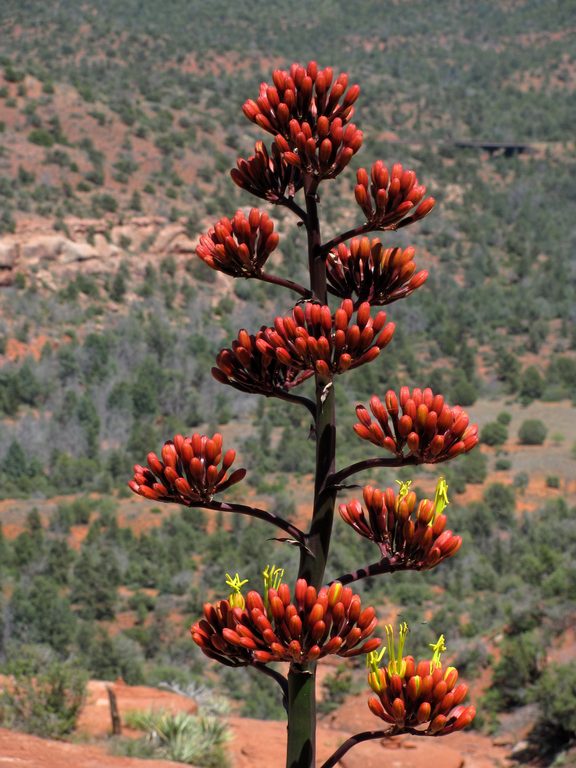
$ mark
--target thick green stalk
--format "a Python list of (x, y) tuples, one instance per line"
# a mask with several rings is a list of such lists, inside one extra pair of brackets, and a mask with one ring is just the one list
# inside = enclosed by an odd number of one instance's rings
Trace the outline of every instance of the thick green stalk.
[[(298, 576), (317, 588), (323, 583), (331, 536), (336, 490), (325, 491), (328, 478), (334, 473), (336, 440), (334, 387), (332, 381), (320, 381), (316, 375), (316, 415), (314, 424), (316, 439), (316, 461), (313, 515), (310, 529), (306, 539), (307, 549), (302, 549)], [(287, 768), (315, 768), (316, 717), (315, 687), (316, 683), (316, 663), (304, 666), (293, 664), (288, 675), (288, 731)], [(325, 260), (320, 251), (321, 240), (317, 204), (317, 183), (311, 176), (305, 180), (306, 210), (306, 221), (311, 290), (314, 298), (323, 304), (327, 303), (326, 272)]]
[(306, 666), (293, 664), (288, 676), (288, 727), (287, 768), (312, 768), (315, 764), (316, 740), (316, 704), (315, 700), (316, 664), (311, 664)]
[[(336, 491), (324, 492), (328, 477), (334, 473), (336, 441), (334, 385), (332, 381), (327, 382), (316, 377), (316, 416), (314, 425), (316, 440), (316, 460), (313, 514), (311, 526), (307, 538), (308, 551), (301, 550), (299, 576), (317, 588), (322, 585), (328, 555), (332, 526)], [(325, 259), (320, 252), (321, 238), (317, 204), (317, 181), (308, 176), (305, 183), (309, 266), (310, 274), (310, 286), (315, 298), (324, 305), (327, 301), (327, 288)]]

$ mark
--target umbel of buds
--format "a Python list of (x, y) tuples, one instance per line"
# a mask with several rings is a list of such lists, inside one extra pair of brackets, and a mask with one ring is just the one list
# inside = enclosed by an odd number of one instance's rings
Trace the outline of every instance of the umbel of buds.
[(269, 154), (264, 142), (256, 142), (254, 154), (247, 159), (238, 159), (236, 168), (231, 170), (231, 177), (238, 186), (256, 196), (274, 203), (278, 203), (286, 198), (293, 198), (303, 185), (303, 177), (298, 167), (287, 162), (284, 158), (277, 144), (273, 143)]
[(213, 605), (204, 605), (204, 617), (191, 628), (192, 637), (205, 654), (230, 666), (285, 661), (301, 664), (332, 654), (348, 657), (369, 653), (379, 647), (381, 640), (371, 637), (377, 625), (375, 610), (370, 606), (363, 610), (360, 597), (338, 582), (317, 590), (304, 579), (297, 579), (293, 599), (289, 587), (276, 579), (276, 586), (270, 586), (262, 595), (256, 591), (250, 591), (240, 605), (234, 595)]
[(349, 247), (341, 243), (336, 251), (328, 254), (326, 265), (330, 293), (343, 298), (355, 296), (355, 308), (365, 301), (372, 305), (385, 305), (407, 296), (424, 284), (428, 276), (428, 272), (424, 270), (417, 272), (414, 260), (415, 248), (384, 248), (380, 240), (364, 237), (352, 239)]
[(242, 109), (247, 118), (274, 136), (276, 145), (285, 161), (296, 168), (319, 179), (334, 178), (345, 168), (362, 144), (362, 132), (349, 122), (353, 112), (353, 105), (361, 91), (356, 84), (348, 88), (348, 77), (344, 72), (334, 80), (332, 68), (319, 70), (316, 62), (311, 62), (305, 67), (294, 64), (289, 71), (277, 70), (273, 73), (273, 84), (261, 83), (258, 99), (246, 101)]
[(464, 683), (457, 684), (458, 672), (453, 666), (443, 669), (440, 657), (445, 650), (444, 635), (432, 646), (433, 654), (432, 659), (416, 662), (412, 656), (402, 656), (408, 628), (404, 623), (400, 629), (398, 648), (396, 652), (392, 625), (387, 625), (386, 630), (388, 643), (387, 648), (390, 660), (387, 666), (379, 668), (379, 663), (386, 649), (379, 653), (372, 653), (368, 659), (369, 672), (368, 681), (376, 696), (370, 698), (368, 704), (373, 714), (401, 731), (403, 727), (425, 727), (418, 729), (430, 736), (445, 735), (468, 726), (476, 715), (475, 707), (462, 705), (469, 689)]
[(393, 323), (386, 324), (386, 313), (382, 311), (371, 317), (369, 303), (364, 303), (359, 307), (354, 321), (353, 302), (346, 298), (333, 315), (329, 306), (308, 302), (303, 306), (297, 305), (290, 316), (275, 319), (274, 327), (265, 329), (256, 340), (256, 345), (262, 354), (275, 357), (278, 361), (296, 370), (314, 372), (327, 379), (332, 373), (340, 373), (374, 360), (391, 339), (395, 328)]
[(460, 406), (450, 408), (444, 401), (443, 396), (434, 394), (430, 388), (411, 390), (407, 387), (402, 387), (398, 397), (391, 389), (386, 393), (384, 405), (376, 395), (370, 399), (370, 409), (376, 420), (374, 422), (364, 405), (357, 405), (356, 413), (360, 422), (353, 426), (358, 436), (390, 451), (399, 457), (413, 457), (417, 462), (436, 463), (445, 461), (470, 450), (478, 443), (478, 428), (476, 424), (470, 425), (468, 416)]
[(216, 433), (212, 438), (195, 432), (191, 437), (175, 436), (173, 440), (165, 442), (161, 451), (161, 460), (153, 451), (147, 455), (147, 467), (135, 464), (133, 480), (128, 484), (132, 491), (151, 500), (176, 503), (187, 506), (210, 502), (215, 494), (221, 492), (243, 479), (246, 473), (246, 469), (238, 469), (228, 475), (228, 471), (234, 462), (236, 454), (232, 448), (223, 454), (222, 447), (222, 434)]
[(317, 124), (321, 117), (327, 118), (329, 125), (336, 120), (345, 125), (353, 115), (353, 105), (361, 92), (358, 85), (353, 85), (348, 89), (348, 76), (344, 72), (335, 79), (332, 68), (319, 69), (316, 62), (312, 61), (305, 67), (296, 63), (291, 66), (289, 71), (275, 70), (272, 76), (273, 84), (262, 83), (257, 101), (247, 100), (243, 106), (243, 111), (247, 118), (274, 136), (279, 134), (287, 140), (291, 139), (290, 120), (295, 120), (309, 125), (313, 135), (318, 135)]
[(275, 355), (267, 352), (267, 347), (263, 353), (257, 344), (257, 340), (261, 339), (266, 328), (262, 328), (258, 335), (250, 334), (244, 329), (240, 330), (236, 339), (232, 343), (231, 348), (222, 349), (218, 354), (216, 360), (216, 367), (212, 368), (212, 375), (218, 381), (233, 387), (240, 391), (250, 393), (258, 393), (267, 396), (275, 396), (286, 392), (312, 375), (313, 371), (300, 371), (280, 362)]
[(444, 478), (440, 478), (437, 485), (434, 500), (422, 499), (416, 507), (416, 494), (409, 490), (412, 481), (399, 482), (400, 488), (397, 494), (390, 487), (384, 491), (368, 486), (364, 487), (363, 496), (366, 512), (359, 501), (354, 500), (347, 504), (340, 505), (339, 510), (342, 519), (362, 536), (375, 542), (380, 549), (382, 561), (388, 564), (390, 570), (412, 569), (421, 570), (430, 569), (443, 560), (455, 554), (461, 546), (462, 539), (446, 529), (447, 518), (443, 511), (448, 504), (447, 485)]
[[(307, 173), (311, 173), (320, 179), (334, 178), (348, 165), (353, 156), (361, 148), (363, 137), (362, 132), (351, 123), (344, 127), (341, 118), (336, 118), (331, 121), (325, 116), (321, 116), (317, 122), (317, 136), (313, 135), (312, 128), (308, 122), (300, 123), (295, 119), (290, 120), (290, 142), (280, 135), (276, 135), (276, 143), (283, 155), (285, 161)], [(291, 146), (296, 149), (291, 152)]]
[(202, 235), (196, 250), (197, 255), (211, 268), (235, 277), (259, 277), (263, 266), (278, 244), (279, 240), (278, 234), (274, 232), (274, 225), (267, 213), (262, 213), (254, 207), (247, 218), (242, 211), (237, 211), (231, 220), (223, 216), (207, 234)]
[(357, 170), (357, 184), (355, 188), (356, 201), (366, 216), (367, 224), (374, 230), (398, 229), (423, 218), (431, 211), (435, 204), (435, 198), (423, 199), (426, 191), (425, 187), (419, 184), (414, 171), (405, 169), (398, 163), (389, 171), (382, 161), (377, 161), (373, 164), (370, 176), (364, 167)]

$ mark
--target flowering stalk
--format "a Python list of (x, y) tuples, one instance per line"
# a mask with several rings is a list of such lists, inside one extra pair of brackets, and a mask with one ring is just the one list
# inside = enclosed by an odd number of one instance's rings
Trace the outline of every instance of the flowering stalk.
[[(335, 490), (324, 494), (328, 476), (335, 470), (336, 430), (334, 387), (331, 376), (327, 380), (316, 372), (315, 379), (316, 410), (314, 428), (316, 439), (316, 460), (313, 511), (310, 529), (306, 537), (307, 550), (302, 548), (298, 573), (299, 578), (305, 578), (316, 586), (322, 583), (328, 557), (336, 496)], [(292, 664), (288, 676), (288, 723), (287, 768), (315, 765), (316, 747), (316, 662), (303, 665)], [(306, 222), (310, 287), (315, 298), (324, 306), (327, 302), (326, 265), (319, 252), (321, 237), (317, 203), (317, 182), (309, 175), (305, 180)]]
[[(264, 589), (243, 592), (246, 581), (226, 573), (229, 597), (204, 606), (203, 616), (191, 627), (192, 638), (206, 656), (228, 666), (251, 666), (279, 683), (288, 717), (287, 768), (313, 768), (316, 763), (316, 665), (326, 654), (368, 655), (373, 696), (369, 709), (392, 727), (382, 731), (366, 731), (347, 740), (322, 767), (332, 768), (355, 743), (399, 734), (442, 735), (468, 725), (475, 709), (460, 704), (466, 692), (452, 667), (442, 672), (440, 658), (444, 637), (435, 646), (432, 660), (417, 663), (403, 652), (408, 627), (401, 627), (397, 645), (391, 627), (386, 627), (388, 666), (379, 668), (382, 657), (374, 607), (361, 608), (360, 599), (346, 584), (367, 576), (403, 569), (428, 570), (457, 552), (462, 540), (446, 528), (446, 485), (440, 480), (434, 499), (417, 501), (406, 482), (398, 490), (364, 487), (363, 498), (339, 506), (343, 521), (378, 547), (381, 559), (323, 587), (337, 495), (351, 476), (370, 469), (445, 462), (473, 448), (478, 441), (477, 428), (459, 406), (451, 407), (429, 388), (386, 392), (383, 402), (373, 395), (368, 408), (358, 405), (355, 433), (386, 453), (336, 470), (335, 377), (374, 360), (391, 341), (395, 327), (377, 307), (405, 298), (426, 283), (427, 271), (416, 269), (414, 248), (385, 247), (381, 240), (362, 237), (370, 232), (391, 232), (420, 221), (436, 204), (413, 172), (397, 163), (388, 168), (381, 160), (357, 171), (354, 196), (365, 222), (322, 243), (319, 213), (318, 185), (339, 175), (362, 146), (363, 135), (351, 121), (361, 88), (346, 76), (312, 62), (273, 72), (272, 83), (261, 83), (258, 97), (243, 104), (245, 117), (274, 137), (270, 149), (260, 140), (249, 158), (240, 158), (231, 173), (233, 183), (256, 197), (292, 211), (306, 230), (309, 288), (263, 270), (282, 243), (269, 214), (256, 208), (221, 219), (200, 238), (196, 255), (210, 267), (234, 278), (256, 279), (287, 288), (301, 297), (290, 313), (252, 333), (242, 328), (230, 345), (219, 352), (211, 374), (220, 383), (240, 391), (304, 405), (312, 416), (315, 442), (314, 493), (309, 530), (305, 531), (266, 510), (213, 498), (244, 478), (245, 469), (230, 471), (236, 452), (222, 450), (222, 435), (177, 436), (163, 446), (160, 457), (150, 452), (146, 466), (136, 465), (130, 488), (145, 499), (249, 515), (280, 528), (301, 551), (294, 591), (283, 582), (284, 570), (272, 565), (264, 569)], [(294, 393), (293, 389), (314, 380), (314, 399)], [(288, 677), (267, 665), (281, 661), (289, 663)], [(330, 308), (328, 294), (339, 297), (339, 307)]]

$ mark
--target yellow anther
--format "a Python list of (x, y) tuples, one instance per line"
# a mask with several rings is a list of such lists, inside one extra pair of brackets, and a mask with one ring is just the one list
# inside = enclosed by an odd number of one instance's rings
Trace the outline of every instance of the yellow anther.
[(249, 580), (247, 579), (241, 580), (238, 573), (233, 577), (226, 573), (226, 584), (233, 590), (228, 599), (229, 604), (233, 607), (238, 607), (244, 610), (245, 602), (243, 595), (241, 593), (241, 589)]
[(429, 644), (433, 651), (433, 655), (430, 664), (430, 674), (432, 674), (435, 669), (441, 669), (442, 666), (441, 661), (441, 654), (445, 652), (446, 650), (445, 638), (443, 633), (435, 644)]
[(433, 505), (434, 505), (434, 512), (429, 524), (429, 525), (433, 525), (438, 516), (442, 514), (444, 510), (449, 503), (448, 493), (448, 485), (444, 477), (439, 477), (436, 487)]
[(274, 565), (267, 565), (262, 573), (264, 585), (264, 602), (267, 612), (269, 605), (268, 590), (272, 588), (277, 590), (280, 585), (285, 572), (283, 568), (278, 568)]
[(379, 665), (383, 657), (386, 652), (387, 648), (383, 647), (380, 651), (373, 651), (368, 654), (366, 658), (366, 665), (373, 673), (377, 673), (379, 669)]
[(396, 506), (396, 512), (400, 504), (403, 499), (408, 495), (410, 487), (412, 483), (412, 480), (402, 481), (397, 479), (396, 482), (400, 487), (397, 495)]
[(405, 622), (400, 625), (397, 653), (395, 649), (394, 631), (392, 625), (386, 625), (385, 629), (387, 638), (387, 643), (389, 658), (388, 670), (390, 675), (396, 674), (403, 678), (406, 671), (406, 663), (403, 657), (405, 641), (409, 630), (407, 623)]
[(267, 565), (262, 573), (264, 581), (264, 588), (266, 593), (269, 588), (278, 589), (285, 572), (283, 568), (277, 567), (274, 565)]
[(368, 654), (366, 660), (366, 664), (369, 669), (368, 682), (374, 692), (379, 693), (386, 688), (386, 682), (384, 672), (380, 669), (379, 665), (387, 649), (385, 647), (378, 651), (373, 651)]

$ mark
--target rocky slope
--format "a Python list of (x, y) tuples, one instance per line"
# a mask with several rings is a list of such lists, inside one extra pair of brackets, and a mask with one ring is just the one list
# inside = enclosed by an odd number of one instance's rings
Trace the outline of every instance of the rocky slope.
[(67, 279), (74, 277), (81, 270), (83, 274), (107, 274), (116, 271), (122, 262), (130, 263), (132, 274), (143, 274), (148, 255), (156, 260), (167, 256), (188, 257), (194, 253), (196, 244), (187, 234), (184, 220), (172, 222), (163, 217), (137, 217), (126, 221), (118, 222), (96, 219), (67, 219), (63, 232), (55, 232), (47, 223), (32, 219), (20, 225), (15, 233), (0, 237), (0, 286), (13, 285), (19, 274), (34, 281), (38, 286), (55, 290)]

